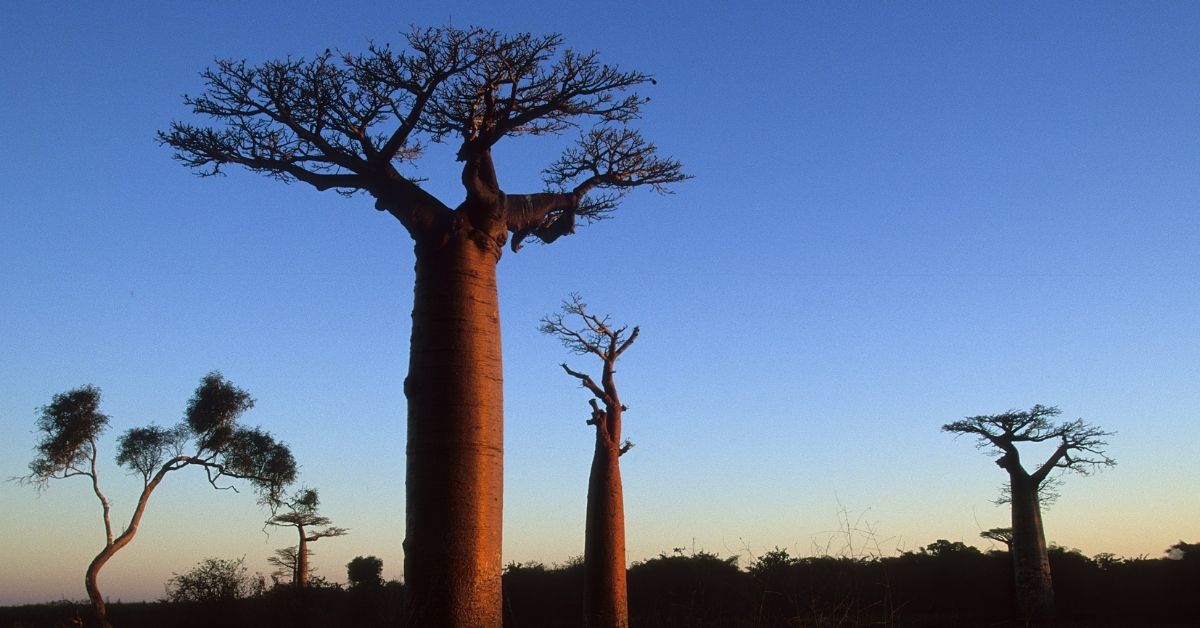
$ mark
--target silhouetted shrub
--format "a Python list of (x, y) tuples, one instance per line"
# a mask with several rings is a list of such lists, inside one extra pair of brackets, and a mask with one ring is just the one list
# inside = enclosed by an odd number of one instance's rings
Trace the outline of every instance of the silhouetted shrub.
[(505, 567), (503, 578), (504, 604), (504, 624), (506, 628), (536, 628), (542, 626), (558, 626), (565, 627), (581, 625), (583, 618), (583, 592), (584, 576), (582, 559), (547, 568), (541, 563), (511, 563)]
[(631, 624), (647, 626), (687, 626), (697, 628), (709, 626), (732, 626), (753, 615), (752, 579), (749, 574), (738, 569), (736, 557), (724, 558), (702, 551), (687, 555), (678, 550), (676, 555), (661, 554), (656, 558), (633, 564), (628, 571), (629, 601)]

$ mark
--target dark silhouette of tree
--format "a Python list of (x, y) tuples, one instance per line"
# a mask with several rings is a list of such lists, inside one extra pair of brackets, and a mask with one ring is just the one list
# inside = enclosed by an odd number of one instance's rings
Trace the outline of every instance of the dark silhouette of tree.
[(926, 546), (920, 548), (920, 552), (936, 557), (942, 557), (966, 554), (982, 554), (979, 550), (973, 546), (969, 546), (960, 541), (951, 541), (944, 539), (938, 539)]
[[(630, 90), (653, 81), (649, 75), (600, 63), (597, 53), (564, 50), (562, 36), (506, 35), (485, 29), (444, 27), (413, 30), (405, 36), (407, 52), (373, 44), (362, 54), (323, 52), (310, 59), (287, 58), (257, 65), (224, 59), (203, 72), (205, 93), (183, 99), (195, 114), (214, 119), (213, 127), (176, 122), (158, 136), (179, 161), (207, 176), (233, 164), (285, 181), (300, 181), (320, 190), (370, 194), (376, 208), (395, 217), (414, 240), (416, 270), (409, 372), (404, 384), (408, 405), (405, 568), (407, 594), (416, 624), (446, 626), (497, 626), (501, 625), (502, 421), (502, 371), (495, 266), (510, 232), (514, 252), (528, 236), (549, 242), (573, 232), (577, 221), (606, 218), (626, 192), (643, 185), (664, 193), (667, 185), (685, 179), (677, 161), (659, 157), (654, 146), (628, 126), (648, 100)], [(579, 141), (545, 169), (546, 192), (510, 194), (501, 187), (491, 149), (504, 137), (557, 134), (581, 127)], [(424, 190), (411, 170), (429, 142), (456, 142), (464, 199), (448, 205)]]
[[(286, 576), (293, 585), (296, 581), (296, 572), (298, 564), (298, 546), (294, 545), (283, 548), (280, 548), (273, 551), (272, 555), (267, 558), (267, 563), (277, 568), (271, 575), (276, 587), (280, 584), (280, 579)], [(310, 573), (314, 570), (310, 569)]]
[(1200, 562), (1200, 543), (1188, 543), (1181, 540), (1164, 551), (1168, 558), (1172, 560), (1183, 560), (1195, 562)]
[(317, 511), (319, 504), (319, 495), (317, 489), (303, 489), (285, 503), (289, 512), (277, 513), (266, 521), (268, 525), (293, 528), (297, 531), (299, 541), (295, 551), (292, 576), (293, 584), (301, 588), (307, 586), (310, 573), (309, 559), (311, 555), (308, 544), (324, 538), (343, 536), (348, 533), (348, 529), (328, 525), (332, 522), (328, 517), (320, 515)]
[(351, 587), (368, 589), (377, 588), (383, 586), (382, 571), (382, 560), (374, 556), (357, 556), (346, 565), (348, 581)]
[(1012, 527), (996, 527), (980, 532), (980, 537), (1005, 544), (1005, 549), (1011, 551), (1012, 545)]
[[(1104, 453), (1105, 437), (1112, 435), (1079, 419), (1061, 424), (1051, 421), (1062, 412), (1056, 407), (1036, 405), (1027, 411), (1010, 410), (1004, 414), (975, 416), (941, 426), (943, 431), (977, 437), (977, 446), (1000, 451), (1001, 455), (995, 463), (1008, 473), (1007, 500), (1011, 502), (1011, 549), (1014, 565), (1018, 613), (1025, 619), (1039, 621), (1052, 619), (1055, 613), (1054, 593), (1041, 514), (1041, 490), (1054, 470), (1087, 474), (1099, 467), (1114, 466), (1115, 462)], [(1057, 443), (1056, 448), (1044, 462), (1029, 471), (1023, 466), (1018, 445), (1030, 443)]]
[(215, 371), (205, 376), (187, 406), (184, 423), (169, 429), (153, 425), (130, 429), (119, 438), (117, 463), (143, 478), (143, 488), (125, 530), (114, 535), (110, 502), (98, 484), (96, 439), (108, 425), (109, 417), (99, 411), (101, 390), (88, 385), (54, 396), (50, 404), (41, 408), (37, 426), (44, 435), (36, 448), (38, 455), (29, 465), (31, 473), (21, 479), (44, 491), (50, 480), (79, 476), (88, 477), (101, 507), (106, 540), (104, 547), (89, 564), (85, 574), (85, 585), (99, 624), (109, 628), (106, 605), (98, 584), (98, 575), (103, 566), (135, 537), (152, 493), (168, 473), (192, 466), (205, 469), (208, 481), (216, 488), (237, 488), (221, 485), (223, 478), (248, 480), (260, 497), (260, 503), (273, 508), (279, 504), (284, 487), (295, 479), (297, 467), (289, 448), (261, 429), (242, 427), (237, 419), (255, 403), (248, 393), (234, 386)]
[(173, 602), (191, 602), (208, 603), (247, 598), (261, 593), (264, 585), (258, 580), (248, 575), (243, 558), (229, 559), (206, 558), (190, 570), (182, 574), (172, 574), (166, 585), (168, 599)]
[(622, 417), (627, 407), (621, 403), (614, 378), (616, 361), (638, 338), (640, 328), (614, 327), (607, 316), (601, 317), (590, 313), (577, 293), (562, 304), (562, 311), (542, 319), (540, 331), (558, 338), (568, 350), (579, 355), (596, 355), (603, 365), (599, 384), (585, 373), (573, 370), (565, 362), (561, 365), (565, 372), (579, 381), (593, 396), (589, 401), (592, 413), (586, 424), (594, 426), (595, 443), (588, 487), (584, 557), (585, 587), (584, 604), (585, 626), (625, 627), (629, 624), (622, 480), (618, 458), (633, 446), (629, 440), (622, 441)]

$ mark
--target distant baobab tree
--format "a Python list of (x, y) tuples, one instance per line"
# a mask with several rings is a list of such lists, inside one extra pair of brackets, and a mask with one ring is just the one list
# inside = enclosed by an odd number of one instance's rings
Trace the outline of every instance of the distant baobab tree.
[(1003, 543), (1006, 549), (1011, 551), (1012, 545), (1012, 527), (996, 527), (980, 532), (980, 537), (993, 541)]
[[(561, 35), (503, 34), (488, 29), (444, 27), (411, 30), (405, 37), (408, 51), (371, 44), (364, 54), (323, 51), (308, 59), (290, 57), (260, 64), (224, 59), (203, 72), (204, 93), (183, 98), (195, 114), (213, 119), (214, 127), (175, 122), (157, 137), (175, 151), (175, 158), (204, 175), (215, 175), (230, 165), (349, 196), (362, 191), (374, 198), (374, 207), (395, 217), (414, 241), (416, 274), (408, 374), (404, 386), (408, 404), (405, 567), (406, 593), (414, 625), (500, 627), (503, 419), (500, 329), (495, 267), (510, 233), (514, 252), (530, 236), (548, 243), (573, 232), (579, 219), (589, 222), (608, 216), (625, 193), (640, 186), (666, 193), (668, 185), (685, 179), (678, 161), (657, 156), (655, 147), (629, 126), (648, 101), (631, 90), (654, 82), (649, 75), (600, 63), (598, 53), (564, 50)], [(523, 194), (508, 193), (501, 187), (491, 148), (506, 137), (553, 135), (580, 128), (579, 140), (544, 170), (545, 191)], [(465, 198), (447, 205), (423, 189), (413, 168), (431, 141), (456, 143)]]
[[(1113, 434), (1085, 423), (1082, 419), (1061, 423), (1051, 421), (1062, 412), (1056, 407), (1036, 405), (1027, 411), (1011, 410), (1002, 414), (973, 416), (941, 426), (943, 431), (977, 437), (979, 447), (998, 451), (1001, 455), (995, 463), (1009, 474), (1004, 500), (1011, 503), (1011, 530), (1010, 545), (1015, 573), (1017, 608), (1023, 619), (1038, 621), (1050, 620), (1055, 614), (1054, 594), (1041, 513), (1042, 493), (1054, 470), (1087, 474), (1100, 467), (1111, 467), (1116, 463), (1103, 452), (1108, 443), (1103, 439)], [(1049, 457), (1031, 472), (1022, 465), (1018, 444), (1053, 443), (1057, 445)]]
[(298, 546), (294, 545), (283, 548), (280, 548), (273, 551), (272, 555), (267, 558), (267, 563), (277, 568), (271, 574), (275, 586), (280, 585), (280, 578), (286, 575), (294, 585), (296, 578), (298, 559)]
[(627, 408), (620, 400), (614, 378), (616, 361), (635, 341), (639, 334), (639, 327), (615, 326), (608, 319), (588, 312), (586, 305), (576, 293), (562, 305), (561, 312), (543, 318), (539, 331), (558, 338), (568, 350), (579, 355), (593, 355), (599, 358), (602, 366), (599, 383), (583, 372), (573, 370), (565, 363), (561, 365), (567, 374), (577, 379), (593, 396), (589, 401), (592, 413), (586, 424), (594, 426), (595, 444), (588, 485), (585, 537), (584, 567), (585, 579), (584, 605), (585, 625), (591, 628), (627, 628), (629, 624), (626, 576), (626, 555), (622, 481), (618, 459), (632, 447), (630, 440), (622, 440), (622, 417)]
[(143, 478), (143, 488), (126, 528), (115, 536), (110, 514), (110, 503), (99, 484), (97, 439), (108, 426), (109, 417), (100, 411), (101, 391), (93, 386), (84, 386), (54, 396), (51, 403), (41, 408), (37, 428), (44, 435), (36, 447), (37, 456), (29, 465), (31, 473), (19, 479), (43, 491), (51, 480), (77, 476), (89, 478), (101, 508), (107, 542), (85, 570), (85, 586), (100, 627), (109, 628), (104, 598), (98, 586), (98, 575), (103, 566), (135, 537), (152, 493), (168, 473), (188, 467), (201, 467), (214, 488), (222, 488), (222, 478), (249, 480), (264, 505), (277, 507), (284, 489), (296, 477), (297, 467), (289, 448), (258, 428), (240, 426), (237, 419), (255, 403), (248, 393), (236, 387), (217, 372), (207, 374), (188, 403), (183, 423), (169, 430), (155, 425), (130, 429), (119, 438), (117, 462)]
[(295, 528), (298, 534), (298, 543), (292, 556), (289, 548), (277, 553), (277, 560), (273, 559), (271, 563), (284, 567), (284, 561), (290, 561), (292, 568), (292, 583), (300, 589), (307, 586), (311, 569), (309, 565), (310, 551), (308, 544), (324, 538), (342, 536), (348, 534), (348, 529), (328, 525), (332, 522), (328, 517), (318, 514), (319, 498), (317, 489), (305, 489), (300, 491), (292, 498), (283, 502), (290, 511), (276, 514), (266, 521), (268, 525)]

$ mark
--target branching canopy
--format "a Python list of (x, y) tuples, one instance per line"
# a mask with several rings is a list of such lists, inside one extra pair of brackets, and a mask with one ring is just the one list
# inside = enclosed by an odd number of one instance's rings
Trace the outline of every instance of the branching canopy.
[[(216, 371), (205, 376), (187, 406), (184, 422), (172, 428), (151, 425), (128, 429), (118, 440), (116, 463), (141, 476), (146, 487), (167, 473), (190, 465), (203, 466), (210, 482), (217, 487), (221, 477), (249, 480), (265, 505), (273, 509), (280, 504), (285, 487), (295, 480), (298, 468), (289, 448), (261, 429), (241, 427), (237, 419), (255, 403), (247, 392), (236, 387)], [(89, 476), (96, 485), (96, 438), (108, 425), (109, 417), (99, 411), (100, 390), (93, 386), (84, 386), (55, 396), (50, 404), (43, 407), (36, 426), (45, 434), (36, 447), (38, 455), (30, 464), (31, 475), (19, 479), (43, 488), (49, 480), (77, 475)]]
[(217, 452), (222, 450), (228, 445), (234, 434), (236, 421), (243, 413), (253, 407), (254, 401), (247, 392), (236, 387), (219, 373), (214, 371), (204, 376), (200, 385), (188, 403), (185, 414), (185, 421), (192, 434), (197, 440), (201, 451)]
[[(310, 488), (304, 488), (283, 503), (289, 508), (289, 512), (275, 514), (265, 522), (269, 525), (284, 527), (295, 527), (306, 541), (315, 541), (322, 538), (342, 536), (348, 533), (349, 529), (340, 527), (330, 526), (331, 519), (318, 513), (319, 499), (318, 490)], [(321, 529), (314, 530), (310, 529), (322, 526), (328, 526)]]
[(93, 476), (96, 453), (95, 439), (108, 427), (109, 417), (98, 410), (102, 392), (94, 386), (87, 385), (54, 396), (50, 404), (41, 407), (36, 426), (44, 434), (36, 447), (37, 456), (29, 465), (31, 474), (20, 479), (41, 488), (51, 479), (80, 475)]
[[(214, 127), (175, 122), (157, 138), (175, 151), (175, 158), (204, 176), (219, 174), (230, 163), (286, 181), (299, 180), (321, 190), (334, 189), (348, 195), (363, 190), (376, 198), (376, 207), (391, 212), (416, 238), (445, 223), (448, 215), (466, 208), (475, 228), (484, 229), (487, 221), (502, 216), (497, 236), (502, 240), (506, 231), (550, 241), (572, 230), (576, 217), (601, 218), (629, 188), (645, 185), (666, 193), (666, 185), (686, 179), (677, 160), (658, 157), (656, 148), (626, 125), (637, 118), (648, 99), (631, 90), (654, 80), (648, 75), (601, 63), (596, 52), (582, 53), (563, 48), (561, 35), (503, 34), (485, 29), (445, 27), (413, 29), (404, 36), (407, 51), (373, 44), (361, 55), (327, 50), (309, 59), (286, 58), (256, 65), (224, 58), (201, 74), (206, 89), (201, 95), (183, 97), (193, 113), (213, 119)], [(577, 146), (569, 149), (546, 170), (547, 194), (506, 195), (500, 190), (489, 149), (506, 136), (557, 134), (582, 126)], [(455, 211), (420, 188), (418, 179), (402, 172), (421, 156), (427, 142), (458, 142), (467, 201)]]
[(1003, 543), (1007, 547), (1011, 547), (1012, 543), (1012, 527), (996, 527), (980, 532), (980, 537), (994, 541)]
[(132, 428), (119, 438), (117, 463), (141, 475), (145, 482), (149, 482), (152, 475), (170, 458), (182, 456), (189, 435), (185, 426), (179, 425), (172, 429), (167, 429), (154, 425), (144, 427)]
[[(628, 409), (620, 401), (614, 377), (616, 360), (636, 341), (640, 331), (636, 326), (630, 331), (627, 326), (616, 327), (610, 323), (608, 316), (599, 316), (589, 312), (586, 305), (578, 294), (573, 294), (564, 301), (559, 312), (544, 317), (539, 328), (541, 332), (558, 338), (566, 348), (576, 354), (592, 354), (600, 357), (602, 364), (601, 382), (597, 383), (589, 374), (571, 369), (566, 363), (560, 365), (566, 373), (578, 380), (583, 387), (591, 392), (594, 398), (589, 400), (592, 411), (587, 423), (596, 427), (599, 436), (623, 454), (633, 447), (631, 440), (620, 442), (621, 428), (621, 413)], [(604, 408), (600, 407), (597, 401), (604, 404)]]
[(942, 430), (959, 435), (970, 435), (977, 438), (977, 447), (994, 448), (1004, 454), (996, 463), (1009, 471), (1019, 470), (1024, 473), (1017, 448), (1018, 443), (1057, 442), (1058, 446), (1045, 462), (1027, 475), (1040, 485), (1054, 468), (1086, 475), (1100, 467), (1111, 467), (1117, 463), (1103, 451), (1107, 444), (1105, 438), (1114, 434), (1088, 424), (1081, 419), (1060, 423), (1052, 420), (1062, 413), (1057, 407), (1036, 405), (1027, 411), (1011, 410), (1001, 414), (968, 417), (942, 426)]
[[(636, 327), (630, 332), (627, 326), (613, 327), (607, 315), (602, 317), (589, 313), (580, 295), (572, 293), (562, 304), (560, 311), (543, 318), (538, 331), (558, 338), (567, 349), (578, 355), (593, 354), (607, 360), (615, 360), (635, 341), (640, 329)], [(575, 317), (583, 327), (575, 327), (568, 317)]]

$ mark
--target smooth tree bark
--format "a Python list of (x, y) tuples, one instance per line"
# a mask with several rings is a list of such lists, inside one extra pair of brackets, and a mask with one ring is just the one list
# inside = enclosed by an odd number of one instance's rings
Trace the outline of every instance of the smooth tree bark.
[[(276, 514), (266, 521), (268, 525), (294, 528), (299, 536), (294, 559), (291, 563), (292, 581), (295, 586), (302, 589), (307, 587), (311, 569), (309, 565), (310, 553), (309, 544), (324, 538), (343, 536), (348, 533), (348, 529), (329, 525), (331, 520), (317, 512), (319, 505), (319, 492), (315, 489), (303, 489), (284, 503), (290, 511)], [(283, 566), (285, 553), (277, 563)]]
[[(943, 431), (977, 437), (979, 446), (1002, 453), (995, 463), (1008, 473), (1009, 480), (1002, 501), (1011, 504), (1011, 534), (1008, 541), (1013, 560), (1017, 611), (1024, 621), (1049, 622), (1056, 614), (1052, 579), (1041, 511), (1042, 499), (1055, 480), (1049, 475), (1055, 470), (1087, 474), (1100, 467), (1112, 467), (1116, 462), (1104, 453), (1105, 437), (1113, 435), (1079, 420), (1056, 424), (1051, 420), (1062, 412), (1056, 407), (1036, 405), (1027, 411), (1011, 410), (1003, 414), (975, 416), (941, 426)], [(1046, 460), (1028, 472), (1023, 464), (1018, 444), (1056, 442), (1056, 447)]]
[[(414, 626), (501, 626), (501, 553), (503, 430), (502, 370), (496, 265), (510, 233), (514, 252), (529, 237), (548, 243), (573, 232), (579, 219), (589, 222), (607, 217), (627, 191), (643, 185), (664, 193), (668, 184), (684, 180), (678, 161), (657, 157), (655, 147), (626, 125), (637, 117), (646, 100), (630, 90), (653, 81), (651, 77), (600, 63), (597, 54), (563, 50), (561, 36), (505, 35), (481, 28), (446, 27), (414, 30), (405, 36), (406, 52), (372, 44), (364, 54), (324, 52), (309, 60), (290, 58), (254, 65), (223, 59), (204, 72), (205, 93), (184, 99), (196, 114), (216, 120), (213, 128), (176, 122), (158, 136), (182, 163), (210, 176), (231, 163), (287, 181), (302, 181), (317, 189), (370, 194), (376, 208), (398, 219), (414, 242), (416, 272), (409, 371), (403, 385), (408, 402), (405, 565), (407, 608)], [(513, 195), (501, 189), (491, 147), (507, 136), (559, 134), (574, 128), (584, 129), (575, 144), (544, 170), (547, 191)], [(408, 171), (429, 142), (455, 142), (462, 167), (463, 200), (452, 207), (429, 194)]]
[(557, 337), (574, 353), (596, 355), (601, 361), (601, 375), (599, 384), (586, 373), (573, 370), (565, 363), (561, 365), (565, 372), (579, 381), (593, 396), (589, 401), (591, 416), (586, 423), (594, 427), (595, 444), (588, 485), (585, 536), (584, 569), (585, 574), (584, 609), (585, 625), (591, 628), (625, 628), (629, 626), (623, 492), (619, 458), (633, 446), (629, 440), (622, 440), (622, 416), (627, 407), (620, 400), (614, 377), (616, 362), (638, 337), (640, 328), (614, 327), (607, 318), (590, 314), (578, 295), (573, 295), (563, 305), (561, 313), (545, 317), (540, 328), (543, 333)]
[[(88, 477), (101, 504), (106, 543), (85, 570), (85, 587), (99, 627), (110, 628), (106, 603), (99, 586), (99, 574), (103, 567), (136, 536), (151, 495), (168, 473), (190, 466), (202, 467), (213, 487), (232, 488), (218, 485), (223, 478), (248, 480), (259, 494), (262, 503), (275, 507), (285, 486), (294, 480), (297, 468), (290, 450), (261, 429), (240, 427), (236, 419), (254, 404), (249, 395), (214, 372), (205, 377), (188, 405), (185, 423), (169, 430), (153, 425), (130, 429), (119, 440), (117, 463), (142, 476), (143, 488), (125, 529), (114, 536), (110, 502), (100, 488), (96, 465), (97, 457), (96, 438), (106, 428), (109, 418), (99, 412), (100, 390), (89, 385), (55, 396), (50, 404), (42, 408), (37, 427), (45, 434), (37, 447), (38, 455), (30, 465), (31, 474), (21, 479), (44, 491), (50, 480), (76, 476)], [(194, 453), (183, 453), (190, 443)]]

